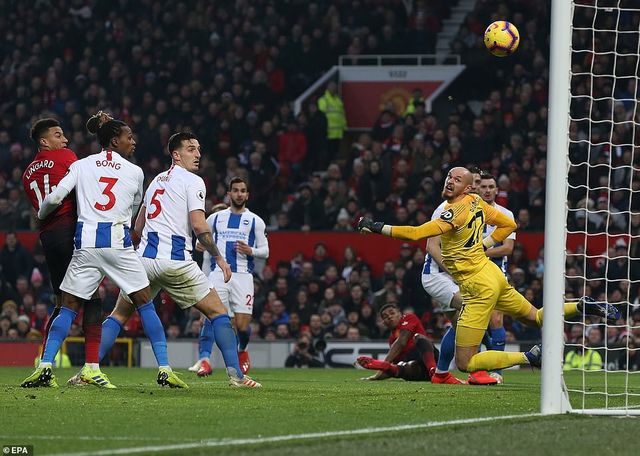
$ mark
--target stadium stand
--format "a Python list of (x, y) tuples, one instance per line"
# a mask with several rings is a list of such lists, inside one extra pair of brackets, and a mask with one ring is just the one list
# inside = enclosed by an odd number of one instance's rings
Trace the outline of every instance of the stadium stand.
[[(247, 176), (253, 189), (249, 207), (268, 222), (270, 230), (352, 230), (358, 215), (369, 214), (392, 223), (422, 224), (439, 202), (443, 179), (450, 167), (474, 163), (498, 177), (500, 203), (514, 211), (521, 231), (541, 231), (544, 225), (544, 207), (548, 65), (548, 2), (504, 0), (496, 11), (495, 2), (479, 0), (452, 42), (452, 53), (461, 55), (467, 70), (451, 88), (448, 103), (438, 105), (434, 113), (414, 112), (406, 115), (383, 111), (369, 132), (345, 136), (336, 160), (326, 164), (319, 152), (326, 148), (326, 118), (313, 102), (295, 118), (289, 103), (344, 54), (433, 53), (437, 34), (455, 2), (442, 0), (422, 1), (235, 1), (186, 3), (155, 0), (126, 3), (53, 0), (36, 2), (35, 7), (19, 2), (0, 0), (0, 27), (5, 38), (0, 42), (0, 223), (1, 230), (34, 230), (34, 220), (20, 184), (20, 174), (35, 152), (27, 134), (34, 119), (50, 115), (61, 119), (73, 150), (81, 157), (98, 150), (83, 131), (86, 118), (103, 108), (132, 125), (138, 140), (136, 159), (150, 178), (167, 166), (166, 142), (172, 132), (189, 128), (199, 136), (205, 154), (200, 171), (208, 187), (208, 207), (223, 200), (226, 181), (235, 175)], [(342, 258), (327, 258), (318, 245), (313, 256), (267, 266), (257, 278), (254, 338), (297, 338), (318, 315), (321, 326), (318, 337), (346, 338), (345, 325), (358, 328), (362, 337), (374, 339), (386, 336), (374, 308), (384, 301), (398, 299), (404, 308), (414, 307), (433, 336), (439, 338), (447, 322), (417, 284), (425, 252), (411, 246), (386, 263), (380, 277), (349, 248)], [(46, 266), (37, 248), (31, 253), (6, 243), (2, 250), (0, 337), (25, 338), (42, 325), (42, 309), (51, 306)], [(518, 52), (508, 60), (497, 61), (483, 49), (482, 34), (486, 25), (499, 16), (513, 18), (523, 37)], [(511, 260), (511, 282), (538, 306), (542, 305), (542, 257), (530, 261), (518, 244)], [(158, 309), (166, 326), (177, 322), (180, 336), (197, 338), (199, 314), (184, 314), (165, 294)], [(508, 340), (537, 340), (540, 334), (507, 320)], [(571, 194), (570, 205), (616, 204), (595, 195)], [(117, 290), (107, 282), (101, 289), (105, 313), (114, 306)], [(23, 255), (26, 269), (11, 278), (5, 266)], [(638, 274), (640, 251), (637, 238), (632, 250), (632, 273)], [(133, 337), (142, 331), (134, 320), (126, 329)], [(567, 292), (577, 294), (581, 283), (567, 283)], [(621, 104), (621, 114), (632, 115), (631, 103)], [(640, 223), (622, 216), (609, 223)], [(592, 212), (594, 233), (603, 227)], [(631, 301), (640, 305), (637, 288)], [(276, 324), (286, 320), (287, 332)]]

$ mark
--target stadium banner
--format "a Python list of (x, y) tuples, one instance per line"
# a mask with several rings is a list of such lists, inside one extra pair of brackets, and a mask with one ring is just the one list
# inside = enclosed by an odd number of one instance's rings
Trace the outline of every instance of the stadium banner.
[(340, 66), (340, 74), (341, 96), (344, 104), (348, 127), (354, 129), (368, 129), (373, 127), (381, 111), (390, 108), (398, 115), (403, 115), (414, 89), (418, 88), (422, 90), (427, 111), (431, 111), (431, 105), (438, 95), (447, 88), (464, 69), (464, 65), (401, 66), (386, 67), (375, 66), (360, 66), (354, 67)]
[[(284, 367), (286, 359), (290, 352), (289, 347), (289, 341), (276, 341), (272, 342), (258, 341), (251, 341), (249, 348), (252, 367), (261, 368)], [(182, 339), (175, 341), (167, 341), (168, 355), (173, 368), (186, 368), (192, 366), (198, 359), (198, 341), (193, 339)], [(150, 342), (146, 339), (140, 341), (140, 367), (157, 367), (157, 363), (152, 350)], [(225, 365), (220, 352), (215, 345), (212, 354), (212, 365), (214, 369)]]
[(18, 341), (14, 342), (0, 342), (0, 366), (29, 367), (33, 368), (35, 359), (39, 354), (41, 343), (39, 342), (31, 342)]

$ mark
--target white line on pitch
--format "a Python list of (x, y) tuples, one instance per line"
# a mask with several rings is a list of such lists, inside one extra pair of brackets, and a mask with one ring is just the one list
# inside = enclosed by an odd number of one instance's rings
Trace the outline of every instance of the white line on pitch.
[[(103, 436), (92, 436), (62, 435), (40, 435), (24, 436), (16, 434), (12, 434), (10, 435), (0, 435), (0, 439), (15, 439), (17, 438), (27, 440), (74, 440), (97, 441), (108, 441), (112, 440), (129, 441), (166, 441), (168, 438), (160, 437), (141, 437)], [(175, 440), (189, 441), (189, 439), (172, 439)]]
[(529, 414), (463, 419), (447, 421), (439, 421), (423, 423), (359, 429), (313, 433), (294, 434), (255, 438), (208, 440), (202, 440), (193, 442), (151, 446), (119, 448), (87, 452), (69, 453), (63, 453), (67, 456), (103, 456), (131, 454), (136, 453), (170, 451), (198, 448), (235, 446), (314, 439), (329, 437), (351, 436), (410, 430), (431, 428), (465, 424), (472, 424), (541, 416), (540, 412)]

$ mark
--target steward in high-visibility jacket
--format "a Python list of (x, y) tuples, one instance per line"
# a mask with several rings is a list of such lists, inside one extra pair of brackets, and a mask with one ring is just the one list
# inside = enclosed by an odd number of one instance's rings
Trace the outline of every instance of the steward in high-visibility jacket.
[(343, 138), (343, 135), (346, 128), (346, 118), (343, 103), (337, 93), (337, 87), (335, 82), (330, 82), (322, 97), (318, 98), (318, 109), (326, 115), (327, 121), (327, 138), (330, 140), (339, 140)]
[(589, 349), (585, 349), (583, 354), (580, 354), (579, 351), (571, 351), (566, 354), (563, 369), (564, 371), (577, 369), (586, 370), (599, 370), (603, 368), (603, 362), (602, 357), (597, 350)]

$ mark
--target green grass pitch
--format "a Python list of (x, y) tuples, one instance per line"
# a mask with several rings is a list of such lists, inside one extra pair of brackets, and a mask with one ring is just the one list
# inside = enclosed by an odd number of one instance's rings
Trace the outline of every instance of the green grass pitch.
[[(359, 381), (366, 370), (256, 370), (251, 374), (265, 385), (260, 391), (228, 388), (222, 369), (216, 369), (213, 376), (202, 380), (184, 370), (183, 376), (190, 386), (190, 390), (173, 390), (155, 385), (156, 370), (113, 368), (104, 369), (119, 389), (104, 390), (93, 387), (21, 389), (17, 385), (31, 370), (20, 368), (1, 368), (0, 373), (0, 444), (34, 445), (35, 455), (70, 454), (98, 455), (133, 454), (198, 455), (227, 453), (257, 455), (401, 455), (405, 453), (435, 455), (489, 454), (494, 455), (563, 455), (638, 454), (638, 445), (635, 441), (640, 420), (634, 418), (592, 417), (573, 415), (549, 417), (531, 416), (472, 422), (474, 418), (536, 414), (539, 410), (539, 373), (526, 370), (506, 372), (506, 384), (490, 387), (458, 386), (390, 380), (380, 382)], [(75, 371), (57, 368), (56, 373), (61, 386)], [(624, 380), (609, 375), (608, 383), (621, 390)], [(567, 380), (576, 385), (582, 381), (581, 374), (572, 374)]]

